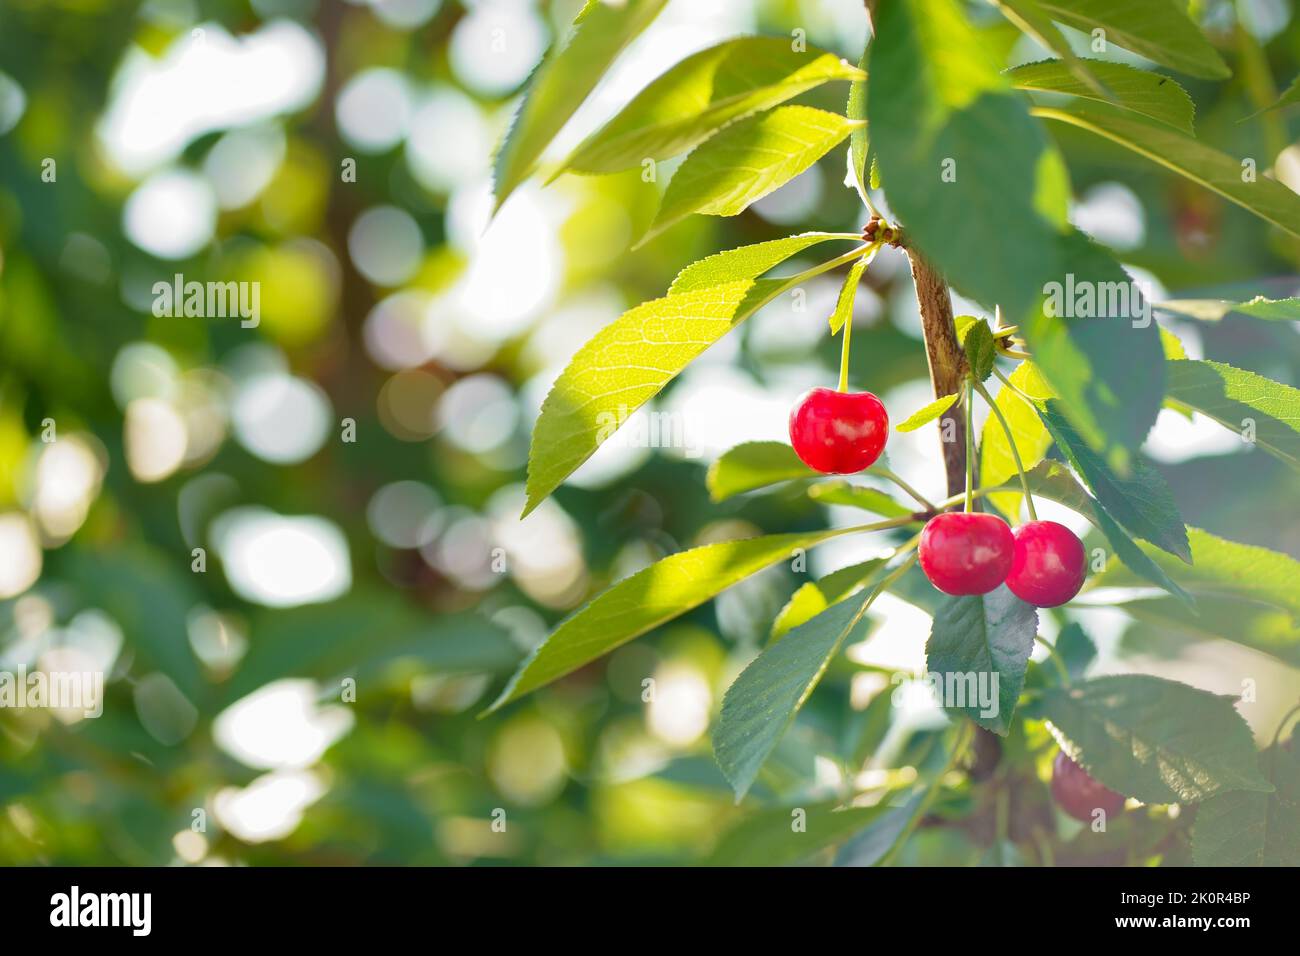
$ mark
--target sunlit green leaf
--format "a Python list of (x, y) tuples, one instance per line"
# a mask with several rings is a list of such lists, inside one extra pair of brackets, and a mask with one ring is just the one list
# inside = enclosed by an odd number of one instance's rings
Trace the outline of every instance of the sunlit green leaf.
[(655, 219), (641, 244), (691, 214), (734, 216), (801, 173), (861, 125), (840, 115), (804, 106), (784, 106), (733, 124), (695, 148), (679, 166), (667, 188)]
[(736, 583), (781, 560), (791, 558), (796, 549), (805, 549), (848, 531), (841, 529), (774, 535), (709, 544), (673, 554), (615, 584), (563, 621), (520, 668), (490, 710), (496, 709), (600, 657), (619, 646), (700, 605)]
[(936, 419), (943, 415), (960, 397), (957, 392), (941, 397), (925, 405), (896, 426), (896, 430), (903, 432), (911, 432)]
[(821, 243), (832, 240), (861, 241), (861, 237), (855, 234), (819, 232), (810, 232), (780, 239), (752, 244), (713, 254), (687, 266), (679, 272), (668, 290), (670, 294), (685, 293), (740, 280), (757, 278), (798, 253)]
[(782, 442), (757, 441), (744, 443), (727, 451), (710, 466), (705, 480), (712, 499), (717, 501), (783, 481), (821, 476), (801, 461), (790, 445)]
[(861, 72), (833, 54), (813, 49), (796, 50), (789, 37), (750, 37), (734, 38), (687, 57), (642, 90), (622, 111), (575, 149), (561, 168), (590, 173), (608, 173), (639, 165), (646, 160), (657, 160), (675, 156), (696, 146), (727, 125), (779, 104), (831, 80), (857, 79)]
[(771, 637), (775, 641), (795, 627), (802, 625), (831, 606), (850, 597), (876, 579), (887, 564), (887, 558), (876, 558), (840, 569), (824, 576), (816, 581), (806, 582), (799, 587), (779, 613), (773, 623)]
[(616, 56), (653, 21), (667, 0), (628, 0), (614, 4), (603, 0), (589, 0), (574, 21), (574, 29), (567, 42), (552, 49), (532, 76), (524, 99), (496, 156), (494, 175), (494, 209), (499, 209), (506, 199), (535, 169), (544, 150), (596, 85)]

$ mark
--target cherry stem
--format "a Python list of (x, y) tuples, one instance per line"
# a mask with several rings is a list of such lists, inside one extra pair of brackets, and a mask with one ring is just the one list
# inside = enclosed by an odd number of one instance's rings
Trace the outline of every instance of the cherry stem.
[(975, 381), (974, 386), (978, 391), (997, 419), (1008, 442), (1025, 497), (1030, 519), (1034, 521), (1038, 520), (1026, 473), (1011, 429), (1005, 417), (982, 383)]
[(852, 321), (852, 316), (848, 315), (845, 319), (842, 331), (842, 349), (838, 390), (842, 393), (847, 392)]
[(1001, 370), (994, 366), (992, 370), (1002, 383), (1010, 389), (1032, 407), (1036, 408), (1037, 404), (1034, 399), (1028, 395), (1011, 381)]
[(974, 463), (973, 440), (973, 378), (967, 384), (965, 399), (965, 443), (966, 477), (964, 511), (968, 513), (973, 510)]
[(874, 474), (894, 483), (901, 489), (929, 511), (936, 511), (936, 506), (890, 469), (879, 466), (873, 466), (868, 470), (868, 474)]
[(1271, 746), (1276, 747), (1286, 726), (1293, 717), (1300, 713), (1300, 704), (1297, 704), (1284, 715), (1276, 730), (1272, 740)]
[(1063, 659), (1053, 645), (1049, 643), (1039, 635), (1035, 635), (1035, 641), (1043, 646), (1047, 651), (1056, 668), (1064, 686), (1070, 686), (1071, 680), (1068, 669)]

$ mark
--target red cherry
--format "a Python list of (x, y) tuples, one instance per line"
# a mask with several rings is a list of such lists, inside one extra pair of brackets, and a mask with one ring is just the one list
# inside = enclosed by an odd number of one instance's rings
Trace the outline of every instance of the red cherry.
[(1040, 607), (1055, 607), (1066, 603), (1078, 593), (1086, 577), (1086, 556), (1082, 543), (1074, 533), (1061, 524), (1050, 521), (1029, 521), (1013, 531), (1014, 545), (1012, 564), (1006, 580), (1008, 588), (1025, 602)]
[(817, 386), (801, 397), (791, 413), (789, 426), (791, 443), (798, 457), (812, 469), (828, 474), (852, 474), (867, 468), (877, 460), (885, 446), (889, 428), (887, 412), (882, 402), (871, 392), (847, 393)]
[(1107, 818), (1123, 812), (1126, 797), (1102, 785), (1063, 752), (1058, 752), (1054, 760), (1051, 790), (1053, 797), (1062, 810), (1070, 816), (1085, 823), (1092, 823), (1095, 809), (1104, 809)]
[(1014, 543), (1010, 528), (1000, 517), (984, 513), (944, 512), (930, 519), (924, 527), (919, 544), (919, 559), (922, 570), (936, 588), (950, 595), (970, 595), (986, 593), (995, 589), (1004, 581), (1011, 566)]

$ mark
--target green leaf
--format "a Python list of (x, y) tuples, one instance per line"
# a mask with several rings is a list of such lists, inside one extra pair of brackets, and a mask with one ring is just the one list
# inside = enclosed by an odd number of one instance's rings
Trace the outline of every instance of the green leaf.
[(945, 598), (936, 612), (926, 649), (928, 672), (943, 680), (943, 706), (952, 713), (964, 714), (987, 729), (1004, 736), (1009, 731), (1037, 630), (1037, 609), (1016, 597), (1004, 584), (988, 594)]
[(808, 496), (813, 500), (822, 504), (854, 507), (889, 518), (898, 517), (912, 513), (912, 509), (900, 503), (885, 493), (874, 488), (853, 483), (845, 479), (835, 479), (811, 485), (808, 489)]
[(791, 555), (797, 549), (805, 549), (853, 529), (838, 529), (767, 536), (709, 544), (673, 554), (615, 584), (562, 622), (543, 644), (525, 661), (488, 713), (589, 663), (612, 650), (702, 604), (734, 584)]
[(1118, 475), (1079, 438), (1078, 434), (1060, 412), (1058, 402), (1049, 399), (1039, 411), (1044, 422), (1057, 445), (1083, 477), (1109, 515), (1129, 532), (1187, 561), (1191, 561), (1186, 530), (1167, 484), (1157, 471), (1141, 459), (1133, 459), (1131, 474), (1125, 477)]
[(869, 599), (837, 603), (784, 635), (779, 641), (768, 646), (733, 682), (724, 699), (713, 738), (714, 754), (723, 773), (731, 783), (739, 803), (756, 778), (761, 767), (820, 680), (835, 653), (866, 612)]
[(1164, 396), (1164, 361), (1157, 323), (1150, 319), (1150, 308), (1137, 285), (1103, 248), (1075, 230), (1057, 240), (1063, 267), (1042, 286), (1048, 297), (1047, 308), (1035, 305), (1021, 321), (1021, 332), (1034, 356), (1034, 362), (1082, 439), (1114, 466), (1121, 468), (1143, 443), (1160, 410)]
[(1166, 328), (1161, 327), (1160, 331), (1162, 347), (1167, 361), (1183, 360), (1189, 358), (1180, 339)]
[(1218, 321), (1231, 312), (1267, 320), (1294, 321), (1300, 319), (1300, 298), (1290, 298), (1271, 300), (1257, 295), (1254, 299), (1244, 303), (1221, 300), (1170, 300), (1155, 304), (1158, 309), (1205, 321)]
[(745, 279), (699, 288), (691, 281), (689, 289), (634, 307), (593, 337), (572, 358), (547, 395), (534, 428), (529, 456), (525, 517), (622, 425), (631, 414), (653, 397), (689, 363), (738, 324), (781, 293), (842, 262), (842, 257), (785, 279)]
[(1169, 77), (1123, 64), (1086, 59), (1089, 70), (1105, 84), (1109, 96), (1084, 81), (1061, 60), (1046, 60), (1012, 68), (1007, 73), (1014, 85), (1021, 90), (1068, 95), (1115, 105), (1168, 125), (1188, 135), (1193, 135), (1194, 105), (1190, 97), (1181, 86)]
[(1164, 125), (1100, 103), (1072, 102), (1051, 106), (1039, 106), (1034, 109), (1035, 114), (1088, 130), (1127, 148), (1212, 191), (1293, 235), (1300, 236), (1300, 196), (1270, 177), (1260, 176), (1252, 181), (1243, 181), (1241, 161)]
[[(838, 809), (838, 804), (832, 802), (792, 808), (782, 807), (762, 810), (746, 818), (726, 832), (705, 864), (711, 866), (782, 866), (797, 863), (848, 838), (889, 812), (889, 806), (883, 802), (873, 806)], [(794, 828), (797, 814), (802, 828)]]
[(851, 84), (846, 109), (846, 116), (852, 121), (861, 121), (863, 125), (855, 128), (850, 135), (850, 146), (848, 154), (849, 175), (860, 196), (864, 198), (864, 206), (868, 187), (878, 188), (878, 182), (874, 182), (868, 170), (869, 134), (866, 124), (866, 107), (867, 81), (865, 75), (868, 53), (865, 47), (863, 53), (859, 60), (858, 68), (864, 74), (862, 79), (855, 79)]
[(959, 339), (967, 358), (972, 376), (979, 382), (983, 382), (991, 375), (996, 353), (994, 338), (986, 320), (980, 319), (965, 328)]
[(1198, 866), (1262, 866), (1293, 867), (1300, 858), (1300, 760), (1293, 739), (1290, 748), (1275, 744), (1263, 752), (1260, 760), (1276, 790), (1270, 794), (1248, 791), (1230, 791), (1219, 794), (1203, 802), (1197, 810), (1191, 833), (1193, 861)]
[(480, 615), (471, 613), (431, 616), (383, 593), (354, 592), (339, 600), (264, 613), (253, 620), (249, 652), (224, 690), (226, 700), (234, 700), (274, 680), (292, 676), (326, 679), (367, 674), (399, 658), (415, 660), (440, 673), (500, 673), (514, 669), (522, 655), (507, 633)]
[(854, 80), (862, 73), (835, 55), (814, 49), (796, 52), (789, 37), (748, 37), (731, 39), (685, 58), (650, 84), (617, 115), (575, 149), (556, 174), (566, 169), (587, 173), (609, 173), (684, 153), (731, 123), (768, 109), (831, 80)]
[(878, 248), (877, 245), (870, 253), (855, 261), (846, 275), (837, 299), (836, 305), (829, 319), (831, 335), (837, 334), (847, 321), (851, 320), (857, 289), (863, 273), (873, 258)]
[(1297, 77), (1278, 97), (1273, 103), (1251, 115), (1247, 120), (1267, 112), (1293, 105), (1300, 102), (1300, 77)]
[(800, 460), (789, 444), (772, 441), (754, 441), (740, 444), (727, 451), (710, 466), (705, 480), (712, 500), (717, 502), (739, 494), (789, 480), (820, 477), (820, 473), (811, 469)]
[(1157, 63), (1190, 75), (1207, 79), (1224, 79), (1232, 74), (1219, 54), (1182, 7), (1173, 0), (1037, 0), (1042, 9), (1058, 21), (1090, 34), (1097, 28), (1103, 29), (1105, 39)]
[(843, 233), (811, 232), (779, 239), (752, 244), (714, 254), (685, 267), (675, 278), (669, 289), (669, 294), (680, 294), (747, 279), (756, 279), (793, 256), (811, 247), (830, 240), (863, 241), (859, 235)]
[(1218, 362), (1183, 360), (1168, 363), (1167, 398), (1204, 414), (1240, 436), (1249, 422), (1253, 423), (1254, 438), (1258, 445), (1294, 468), (1300, 468), (1300, 391), (1251, 372)]
[(667, 188), (654, 222), (638, 246), (691, 214), (735, 216), (752, 204), (803, 172), (862, 124), (839, 115), (803, 106), (784, 106), (733, 124), (695, 148), (680, 165)]
[(1123, 675), (1098, 678), (1045, 692), (1039, 709), (1066, 754), (1107, 787), (1144, 802), (1158, 804), (1196, 802), (1230, 790), (1271, 791), (1272, 785), (1260, 774), (1251, 730), (1233, 706), (1234, 698), (1212, 694), (1180, 683), (1146, 675)]
[(889, 203), (906, 225), (907, 240), (921, 250), (960, 293), (990, 309), (997, 304), (1021, 328), (1038, 365), (1087, 443), (1118, 462), (1140, 446), (1164, 399), (1161, 349), (1153, 322), (1135, 326), (1132, 316), (1113, 315), (1074, 322), (1043, 314), (1044, 291), (1073, 277), (1096, 289), (1117, 282), (1127, 290), (1129, 279), (1107, 253), (1068, 226), (1062, 160), (1027, 105), (953, 0), (899, 0), (880, 7), (871, 53), (868, 109), (875, 154), (889, 188)]
[(814, 582), (806, 582), (797, 589), (772, 623), (771, 641), (778, 640), (794, 628), (800, 626), (832, 606), (850, 597), (875, 580), (889, 561), (885, 558), (876, 558), (843, 568), (826, 575)]
[[(1052, 441), (1036, 410), (1013, 390), (1004, 386), (993, 399), (1010, 428), (1025, 470), (1034, 468), (1045, 456), (1051, 445)], [(980, 487), (996, 486), (1015, 478), (1018, 472), (1006, 434), (995, 416), (989, 415), (981, 434), (979, 464)], [(1023, 361), (1010, 374), (1009, 381), (1033, 397), (1050, 397), (1050, 389), (1032, 362)], [(1018, 514), (1021, 495), (1015, 492), (990, 494), (991, 502), (1007, 515)]]
[(896, 430), (902, 432), (911, 432), (936, 419), (943, 415), (960, 397), (958, 393), (952, 393), (935, 400), (922, 407), (896, 426)]
[(1079, 58), (1074, 52), (1069, 42), (1035, 0), (991, 0), (1016, 27), (1046, 48), (1057, 54), (1071, 72), (1090, 88), (1099, 93), (1106, 93), (1105, 89), (1090, 71), (1091, 61)]
[[(1250, 601), (1287, 611), (1294, 618), (1293, 625), (1300, 627), (1300, 590), (1295, 586), (1300, 579), (1300, 563), (1288, 555), (1261, 547), (1229, 540), (1190, 526), (1187, 530), (1192, 562), (1190, 566), (1172, 561), (1165, 555), (1149, 547), (1142, 549), (1192, 594)], [(1132, 586), (1133, 582), (1123, 569), (1112, 566), (1095, 582), (1096, 586)]]
[(494, 210), (499, 209), (506, 199), (535, 169), (544, 150), (585, 99), (620, 52), (653, 21), (667, 0), (628, 0), (618, 3), (589, 0), (574, 21), (574, 29), (566, 44), (551, 49), (530, 80), (528, 90), (495, 158), (494, 179)]
[(1050, 149), (1043, 127), (1029, 116), (1024, 98), (1013, 89), (983, 41), (953, 0), (899, 0), (880, 5), (875, 17), (876, 36), (869, 48), (867, 110), (875, 155), (888, 188), (889, 203), (905, 224), (908, 238), (931, 257), (941, 272), (976, 301), (1013, 306), (1038, 294), (1042, 276), (1057, 272), (1054, 246), (1041, 238), (1052, 231), (1033, 202), (1043, 156)]

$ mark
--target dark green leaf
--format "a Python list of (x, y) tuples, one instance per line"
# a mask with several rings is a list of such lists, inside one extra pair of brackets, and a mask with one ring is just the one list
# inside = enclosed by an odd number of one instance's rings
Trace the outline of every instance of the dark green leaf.
[(1079, 438), (1078, 434), (1060, 412), (1059, 403), (1050, 399), (1040, 409), (1044, 421), (1057, 445), (1083, 477), (1109, 515), (1129, 532), (1160, 547), (1185, 561), (1191, 560), (1186, 531), (1168, 486), (1158, 472), (1139, 458), (1132, 461), (1132, 475), (1120, 477)]
[(1049, 721), (1063, 750), (1092, 776), (1113, 790), (1148, 803), (1196, 802), (1230, 790), (1270, 791), (1272, 786), (1260, 773), (1251, 730), (1232, 705), (1234, 698), (1217, 695), (1176, 682), (1146, 675), (1124, 675), (1095, 678), (1069, 687), (1045, 690), (1038, 712)]
[(1248, 791), (1228, 791), (1212, 797), (1198, 807), (1192, 830), (1192, 851), (1196, 866), (1279, 866), (1294, 867), (1300, 859), (1300, 758), (1293, 742), (1291, 746), (1275, 745), (1261, 753), (1260, 761), (1276, 790), (1270, 794)]
[(866, 612), (868, 599), (839, 602), (785, 634), (777, 643), (768, 646), (734, 681), (725, 696), (713, 738), (714, 752), (723, 773), (733, 785), (738, 803), (748, 791), (763, 764), (821, 678), (832, 657)]
[(1003, 736), (1008, 732), (1023, 683), (1028, 660), (1033, 647), (1038, 622), (1036, 608), (1020, 600), (1003, 585), (988, 594), (945, 598), (936, 612), (926, 649), (928, 673), (943, 681), (942, 705), (951, 712), (967, 715), (982, 726)]

